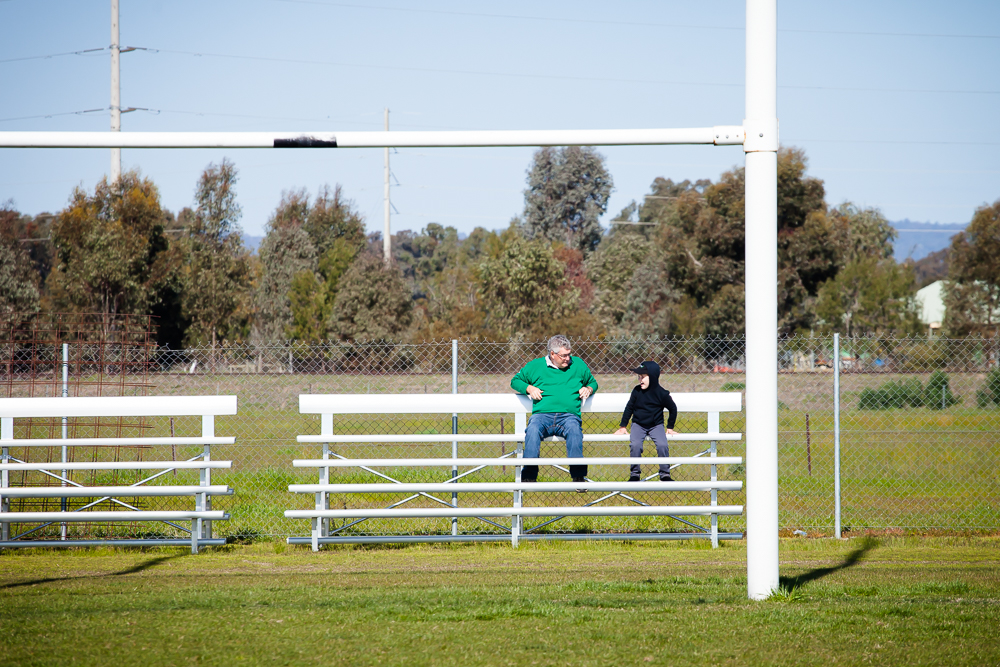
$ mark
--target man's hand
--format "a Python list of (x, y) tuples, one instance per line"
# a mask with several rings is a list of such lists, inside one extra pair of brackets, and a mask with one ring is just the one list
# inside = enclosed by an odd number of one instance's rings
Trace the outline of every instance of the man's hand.
[(623, 426), (613, 433), (615, 435), (624, 435), (628, 434), (628, 428)]
[(579, 391), (579, 393), (581, 400), (585, 400), (593, 393), (592, 389), (588, 386), (583, 386)]
[(538, 388), (534, 386), (530, 385), (527, 388), (527, 395), (534, 401), (540, 401), (542, 397), (542, 391)]
[(666, 434), (671, 435), (675, 435), (678, 433), (673, 429), (668, 428), (666, 429), (665, 430)]

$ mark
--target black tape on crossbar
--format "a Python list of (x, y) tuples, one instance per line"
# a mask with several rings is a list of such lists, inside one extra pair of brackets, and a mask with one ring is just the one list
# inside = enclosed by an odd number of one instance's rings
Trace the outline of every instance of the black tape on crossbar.
[(275, 139), (272, 147), (279, 148), (336, 148), (337, 144), (336, 140), (325, 140), (310, 136), (304, 135), (295, 138)]

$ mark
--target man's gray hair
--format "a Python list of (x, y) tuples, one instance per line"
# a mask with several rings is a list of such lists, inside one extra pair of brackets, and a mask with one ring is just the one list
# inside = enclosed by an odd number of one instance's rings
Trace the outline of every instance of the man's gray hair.
[(555, 335), (548, 340), (547, 349), (549, 354), (565, 349), (573, 349), (570, 341), (565, 335)]

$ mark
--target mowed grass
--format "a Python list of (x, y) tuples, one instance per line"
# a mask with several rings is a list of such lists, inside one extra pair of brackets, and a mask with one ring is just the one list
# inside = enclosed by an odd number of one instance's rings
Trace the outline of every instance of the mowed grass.
[(155, 665), (195, 664), (452, 665), (842, 664), (977, 665), (1000, 664), (1000, 537), (926, 538), (784, 539), (781, 545), (783, 594), (763, 603), (746, 600), (746, 549), (741, 541), (713, 551), (700, 543), (531, 543), (514, 550), (507, 545), (412, 546), (403, 548), (337, 547), (316, 553), (275, 543), (210, 550), (194, 557), (179, 550), (121, 551), (106, 549), (0, 553), (0, 665), (82, 664)]

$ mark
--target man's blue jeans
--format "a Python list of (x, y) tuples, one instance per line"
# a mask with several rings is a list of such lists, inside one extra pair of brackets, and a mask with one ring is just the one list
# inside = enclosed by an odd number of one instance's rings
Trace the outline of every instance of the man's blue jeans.
[[(583, 456), (583, 438), (581, 416), (571, 413), (534, 413), (526, 426), (524, 454), (526, 458), (539, 458), (541, 439), (552, 435), (563, 437), (566, 442), (567, 457), (578, 458)], [(536, 481), (538, 473), (538, 466), (523, 466), (521, 481)], [(576, 481), (587, 476), (587, 465), (570, 465), (571, 478)]]

